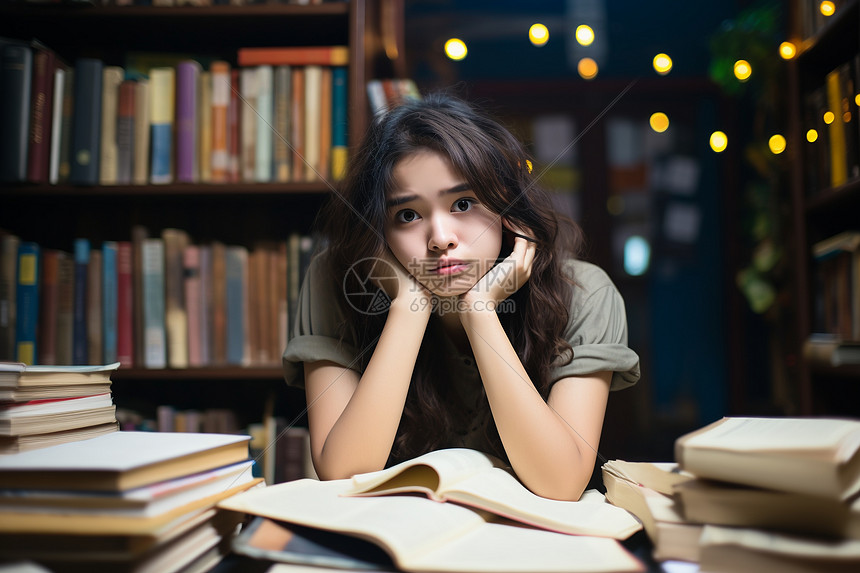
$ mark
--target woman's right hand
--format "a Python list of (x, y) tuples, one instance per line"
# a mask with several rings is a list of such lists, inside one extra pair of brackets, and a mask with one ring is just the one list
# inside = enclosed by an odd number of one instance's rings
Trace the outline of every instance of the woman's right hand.
[(390, 250), (386, 249), (384, 255), (376, 260), (371, 276), (373, 283), (382, 290), (394, 304), (395, 301), (402, 302), (409, 308), (414, 311), (430, 310), (432, 305), (432, 294), (412, 276), (396, 258)]

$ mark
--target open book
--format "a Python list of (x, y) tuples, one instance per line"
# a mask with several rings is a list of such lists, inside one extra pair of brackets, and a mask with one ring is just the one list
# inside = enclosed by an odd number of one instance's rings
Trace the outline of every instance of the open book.
[(824, 418), (745, 418), (736, 417), (722, 419), (681, 437), (675, 442), (675, 457), (682, 469), (700, 477), (777, 490), (845, 500), (860, 491), (860, 420)]
[[(321, 481), (303, 479), (247, 491), (223, 500), (217, 505), (221, 508), (326, 531), (351, 535), (378, 545), (390, 556), (398, 570), (420, 572), (485, 572), (489, 573), (610, 572), (644, 571), (643, 565), (613, 538), (569, 535), (524, 526), (454, 503), (437, 503), (423, 496), (410, 495), (357, 497), (343, 495), (353, 487), (350, 480)], [(605, 505), (602, 501), (566, 502), (582, 505), (585, 513)]]
[(352, 479), (353, 486), (345, 491), (346, 495), (369, 496), (403, 493), (419, 493), (439, 502), (449, 501), (483, 510), (533, 526), (563, 533), (589, 535), (626, 539), (642, 527), (627, 512), (604, 502), (603, 496), (595, 490), (586, 491), (579, 502), (553, 500), (536, 495), (523, 486), (503, 465), (501, 461), (485, 453), (465, 448), (451, 448), (431, 452), (380, 471), (354, 475)]

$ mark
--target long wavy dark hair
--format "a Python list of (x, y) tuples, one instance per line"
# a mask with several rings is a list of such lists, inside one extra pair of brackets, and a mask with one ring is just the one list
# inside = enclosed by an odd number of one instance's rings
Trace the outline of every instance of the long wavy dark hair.
[[(349, 268), (357, 269), (359, 276), (368, 276), (373, 258), (385, 254), (386, 195), (392, 191), (394, 167), (403, 159), (419, 151), (432, 150), (449, 159), (454, 171), (464, 178), (483, 205), (529, 235), (538, 243), (530, 279), (512, 298), (516, 312), (498, 314), (505, 331), (537, 390), (546, 401), (550, 390), (549, 371), (554, 362), (571, 358), (572, 350), (563, 335), (569, 316), (572, 278), (561, 269), (565, 259), (577, 256), (583, 238), (577, 225), (555, 213), (548, 196), (535, 183), (528, 154), (519, 140), (503, 125), (459, 98), (443, 94), (430, 94), (422, 100), (409, 101), (376, 117), (352, 158), (342, 186), (321, 211), (322, 240), (331, 274), (337, 280), (350, 275)], [(476, 405), (465, 405), (457, 398), (444, 362), (433, 345), (430, 325), (421, 346), (389, 464), (450, 445), (464, 426), (476, 422), (484, 428), (487, 452), (507, 460), (484, 394)], [(340, 299), (349, 327), (355, 333), (364, 369), (384, 325), (385, 315), (358, 312), (353, 306)], [(507, 255), (513, 243), (509, 236), (503, 243), (502, 257)]]

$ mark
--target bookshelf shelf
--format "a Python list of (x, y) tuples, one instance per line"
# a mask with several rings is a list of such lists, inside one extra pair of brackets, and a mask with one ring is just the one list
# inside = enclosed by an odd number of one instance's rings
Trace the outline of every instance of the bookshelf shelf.
[(326, 182), (305, 183), (295, 182), (288, 183), (184, 184), (154, 185), (124, 185), (81, 187), (65, 185), (12, 186), (0, 190), (0, 197), (8, 196), (27, 197), (69, 196), (73, 197), (124, 196), (223, 196), (240, 195), (244, 196), (263, 195), (326, 195), (332, 190)]
[(846, 208), (852, 208), (856, 209), (860, 204), (860, 178), (855, 178), (850, 181), (842, 185), (821, 191), (813, 197), (808, 200), (805, 210), (809, 216), (820, 216), (829, 215)]
[(185, 380), (267, 380), (278, 381), (283, 379), (283, 374), (281, 369), (277, 367), (256, 367), (227, 366), (223, 367), (210, 367), (174, 369), (119, 368), (112, 377), (113, 381), (140, 380), (164, 381)]

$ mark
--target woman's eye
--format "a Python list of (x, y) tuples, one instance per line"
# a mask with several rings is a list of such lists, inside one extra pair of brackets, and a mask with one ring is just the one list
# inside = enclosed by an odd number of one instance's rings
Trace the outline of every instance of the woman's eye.
[(473, 199), (463, 198), (456, 201), (454, 205), (454, 210), (461, 212), (467, 211), (472, 208), (475, 202)]
[(406, 209), (398, 212), (395, 217), (398, 222), (407, 223), (411, 222), (417, 219), (418, 217), (417, 213), (414, 211)]

